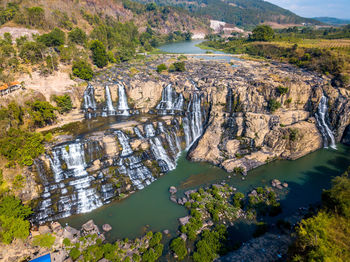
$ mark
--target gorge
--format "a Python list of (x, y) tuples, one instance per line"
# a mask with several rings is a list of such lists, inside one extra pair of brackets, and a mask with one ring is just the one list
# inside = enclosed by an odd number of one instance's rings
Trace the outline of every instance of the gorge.
[[(221, 180), (231, 173), (236, 175), (230, 183), (234, 186), (240, 185), (240, 190), (246, 190), (250, 187), (241, 179), (248, 171), (277, 159), (297, 159), (325, 146), (335, 147), (335, 143), (348, 139), (345, 131), (349, 121), (349, 90), (331, 88), (326, 78), (288, 65), (240, 60), (233, 60), (234, 67), (225, 60), (200, 60), (190, 56), (186, 61), (186, 72), (153, 76), (152, 66), (175, 58), (170, 55), (165, 55), (138, 68), (138, 72), (132, 77), (124, 67), (109, 68), (88, 84), (84, 92), (81, 107), (88, 122), (103, 118), (109, 119), (106, 125), (71, 136), (64, 136), (48, 148), (45, 156), (35, 163), (43, 184), (40, 203), (33, 221), (40, 223), (70, 217), (66, 221), (75, 226), (81, 225), (89, 216), (101, 224), (108, 220), (102, 213), (120, 208), (125, 211), (124, 215), (116, 211), (121, 218), (108, 221), (115, 229), (109, 234), (111, 239), (128, 236), (136, 237), (141, 227), (147, 224), (136, 219), (135, 224), (125, 225), (123, 221), (129, 221), (135, 201), (138, 194), (150, 194), (138, 192), (128, 200), (113, 202), (148, 186), (165, 173), (174, 173), (182, 179), (194, 174), (185, 173), (185, 177), (179, 175), (186, 154), (189, 160), (210, 163), (222, 168), (229, 173), (220, 170), (210, 171), (221, 175), (211, 174), (209, 181)], [(162, 230), (168, 227), (175, 229), (174, 222), (167, 218), (163, 223), (153, 217), (152, 228)], [(184, 212), (171, 206), (171, 202), (166, 199), (166, 203), (160, 204), (160, 209), (174, 209), (169, 216), (174, 220)], [(348, 149), (338, 145), (338, 151), (326, 153), (330, 158), (348, 154)], [(255, 177), (249, 183), (251, 171), (246, 178), (248, 184), (261, 184), (260, 178)], [(281, 106), (273, 111), (270, 104), (272, 99)], [(272, 173), (279, 178), (288, 180), (288, 175)], [(281, 86), (286, 87), (288, 93), (280, 94)], [(207, 182), (199, 177), (196, 186)], [(86, 213), (98, 209), (90, 214), (77, 216), (72, 215)], [(129, 232), (121, 233), (120, 224)], [(193, 170), (204, 170), (201, 164)], [(107, 208), (96, 209), (111, 202)], [(291, 182), (299, 176), (296, 171), (295, 178), (291, 177)], [(330, 180), (325, 178), (324, 183), (328, 184)], [(127, 208), (125, 203), (134, 203)], [(346, 167), (341, 163), (339, 170)], [(167, 183), (164, 177), (160, 183)]]

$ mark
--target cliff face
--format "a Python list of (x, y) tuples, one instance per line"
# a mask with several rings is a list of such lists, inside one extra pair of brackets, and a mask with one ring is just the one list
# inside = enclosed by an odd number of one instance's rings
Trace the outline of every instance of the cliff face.
[(159, 74), (155, 72), (155, 67), (161, 63), (169, 64), (175, 62), (174, 58), (163, 56), (147, 63), (110, 68), (99, 74), (86, 88), (82, 95), (80, 108), (87, 118), (95, 118), (87, 122), (86, 127), (77, 138), (66, 136), (57, 137), (56, 143), (49, 146), (46, 155), (37, 165), (43, 186), (42, 198), (36, 214), (36, 221), (43, 222), (93, 210), (116, 198), (121, 198), (135, 190), (139, 190), (150, 184), (161, 175), (175, 168), (178, 154), (185, 149), (189, 150), (188, 157), (194, 161), (205, 161), (219, 166), (230, 172), (242, 173), (278, 158), (294, 160), (326, 145), (331, 146), (342, 139), (348, 142), (349, 108), (349, 94), (346, 90), (330, 88), (328, 79), (287, 65), (245, 61), (234, 61), (234, 66), (226, 62), (206, 61), (191, 58), (185, 61), (187, 71)]

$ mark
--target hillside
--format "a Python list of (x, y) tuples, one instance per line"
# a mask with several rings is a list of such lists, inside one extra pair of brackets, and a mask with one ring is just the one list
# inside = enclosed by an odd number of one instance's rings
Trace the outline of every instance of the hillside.
[[(43, 76), (47, 76), (63, 70), (83, 79), (88, 80), (96, 69), (135, 58), (137, 54), (146, 51), (151, 51), (160, 44), (188, 39), (194, 34), (200, 34), (204, 35), (209, 32), (209, 21), (195, 16), (184, 10), (174, 7), (159, 7), (152, 4), (144, 4), (123, 0), (112, 0), (108, 1), (98, 0), (53, 0), (49, 1), (41, 0), (33, 1), (24, 0), (20, 1), (1, 1), (0, 8), (0, 36), (4, 38), (0, 42), (0, 84), (7, 84), (15, 80), (22, 80), (25, 74), (32, 76), (36, 72)], [(96, 66), (91, 68), (90, 64)]]
[(167, 0), (137, 0), (144, 3), (153, 2), (159, 5), (169, 5), (181, 7), (188, 10), (193, 13), (207, 16), (211, 19), (224, 21), (238, 26), (247, 27), (253, 26), (262, 23), (295, 24), (308, 23), (316, 24), (320, 22), (311, 19), (303, 18), (287, 10), (265, 1), (259, 0), (199, 0), (189, 1)]
[(313, 19), (329, 25), (340, 26), (350, 24), (350, 19), (342, 19), (330, 17), (314, 17)]

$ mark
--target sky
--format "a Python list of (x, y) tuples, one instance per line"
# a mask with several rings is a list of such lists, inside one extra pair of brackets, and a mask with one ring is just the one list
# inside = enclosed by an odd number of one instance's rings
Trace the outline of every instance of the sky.
[(350, 0), (265, 0), (267, 1), (289, 10), (301, 16), (306, 17), (319, 17), (324, 16), (340, 18), (346, 19), (350, 19)]

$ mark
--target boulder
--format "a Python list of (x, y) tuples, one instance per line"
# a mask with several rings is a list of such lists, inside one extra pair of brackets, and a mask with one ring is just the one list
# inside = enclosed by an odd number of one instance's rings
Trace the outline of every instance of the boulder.
[(174, 194), (178, 191), (177, 190), (175, 186), (171, 186), (169, 189), (170, 194)]
[(186, 216), (178, 219), (181, 225), (185, 225), (189, 222), (190, 216)]
[(50, 228), (46, 225), (41, 225), (43, 226), (39, 226), (39, 232), (40, 234), (44, 234), (51, 233), (51, 232)]
[(102, 227), (102, 229), (106, 232), (110, 232), (108, 231), (112, 230), (112, 227), (108, 224), (104, 224)]

